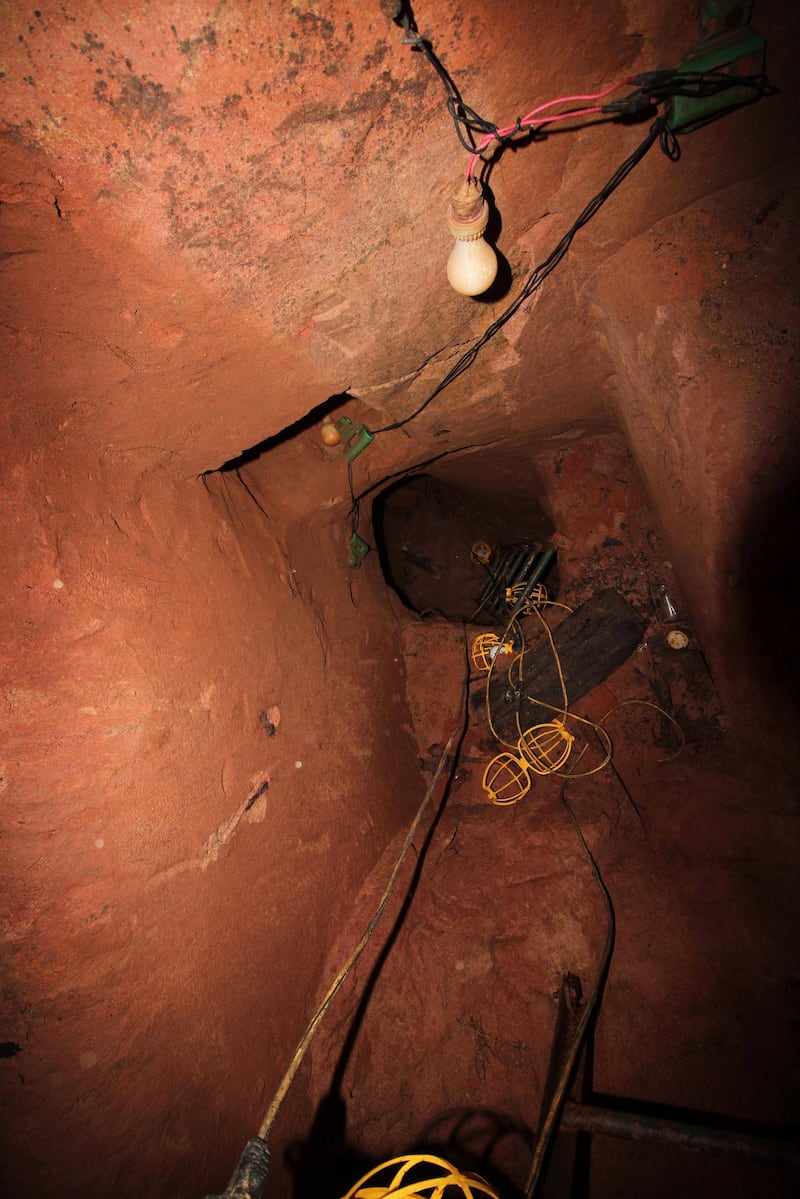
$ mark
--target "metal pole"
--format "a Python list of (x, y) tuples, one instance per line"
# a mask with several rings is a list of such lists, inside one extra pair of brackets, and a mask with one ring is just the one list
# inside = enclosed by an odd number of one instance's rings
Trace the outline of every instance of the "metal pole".
[(561, 1131), (581, 1132), (661, 1145), (671, 1145), (690, 1151), (728, 1156), (800, 1173), (800, 1145), (796, 1143), (687, 1123), (676, 1120), (641, 1115), (629, 1110), (621, 1110), (567, 1101), (563, 1111), (560, 1124)]
[(543, 552), (528, 580), (522, 595), (513, 608), (510, 619), (516, 617), (523, 608), (526, 600), (531, 593), (537, 582), (543, 577), (556, 555), (556, 551), (552, 548)]

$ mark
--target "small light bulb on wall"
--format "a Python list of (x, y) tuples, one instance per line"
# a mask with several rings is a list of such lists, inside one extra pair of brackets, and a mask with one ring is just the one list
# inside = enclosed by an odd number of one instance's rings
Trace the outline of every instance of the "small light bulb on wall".
[(328, 414), (324, 418), (320, 428), (321, 441), (327, 446), (336, 446), (340, 444), (341, 440), (341, 435), (332, 417)]
[(460, 294), (471, 296), (480, 295), (490, 287), (497, 275), (497, 260), (494, 250), (482, 237), (488, 222), (489, 210), (480, 186), (474, 179), (463, 181), (458, 191), (452, 196), (448, 210), (448, 226), (456, 241), (447, 263), (447, 276), (452, 287)]

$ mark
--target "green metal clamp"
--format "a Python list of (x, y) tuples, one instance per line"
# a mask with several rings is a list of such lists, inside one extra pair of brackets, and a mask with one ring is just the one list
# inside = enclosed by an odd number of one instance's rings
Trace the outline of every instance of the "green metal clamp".
[(364, 424), (354, 424), (348, 417), (343, 416), (336, 423), (336, 427), (342, 438), (342, 442), (345, 455), (348, 461), (353, 461), (374, 439), (373, 435)]
[[(748, 27), (743, 27), (708, 39), (695, 46), (678, 68), (677, 75), (691, 73), (720, 72), (747, 78), (763, 78), (765, 63), (765, 40)], [(676, 130), (707, 120), (757, 99), (761, 93), (757, 87), (738, 85), (701, 97), (674, 95), (671, 106), (670, 124)]]
[(358, 534), (354, 533), (350, 537), (348, 549), (348, 567), (358, 569), (369, 551), (369, 546)]

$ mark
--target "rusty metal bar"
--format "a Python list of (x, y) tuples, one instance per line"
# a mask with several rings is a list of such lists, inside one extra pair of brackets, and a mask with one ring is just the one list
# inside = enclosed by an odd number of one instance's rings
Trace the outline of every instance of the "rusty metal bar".
[(560, 1079), (569, 1047), (580, 1019), (580, 1006), (583, 995), (579, 977), (570, 973), (563, 974), (559, 991), (556, 1023), (546, 1077), (542, 1093), (541, 1107), (537, 1128), (542, 1127)]
[(577, 1103), (567, 1101), (560, 1120), (560, 1131), (589, 1133), (660, 1145), (670, 1145), (691, 1151), (727, 1156), (800, 1173), (800, 1144), (741, 1132), (724, 1130), (698, 1124), (691, 1124), (676, 1120), (638, 1114), (634, 1111)]

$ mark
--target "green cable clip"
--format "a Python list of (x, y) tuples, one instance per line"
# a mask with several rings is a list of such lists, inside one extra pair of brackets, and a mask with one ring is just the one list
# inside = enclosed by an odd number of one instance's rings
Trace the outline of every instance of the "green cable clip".
[(358, 534), (353, 533), (350, 538), (349, 543), (348, 566), (355, 569), (359, 568), (364, 559), (369, 551), (369, 546)]
[[(729, 32), (717, 35), (695, 46), (678, 67), (675, 78), (677, 93), (673, 95), (671, 103), (670, 124), (676, 131), (700, 121), (706, 121), (759, 98), (763, 94), (767, 81), (765, 75), (765, 40), (746, 25)], [(712, 90), (706, 95), (680, 95), (681, 76), (688, 73), (723, 77), (727, 74), (742, 80), (742, 84)], [(706, 18), (726, 16), (721, 10), (726, 7), (717, 0), (704, 5)]]
[(364, 424), (354, 425), (350, 418), (343, 416), (336, 423), (336, 427), (342, 438), (344, 452), (348, 461), (352, 462), (374, 439), (373, 435)]

